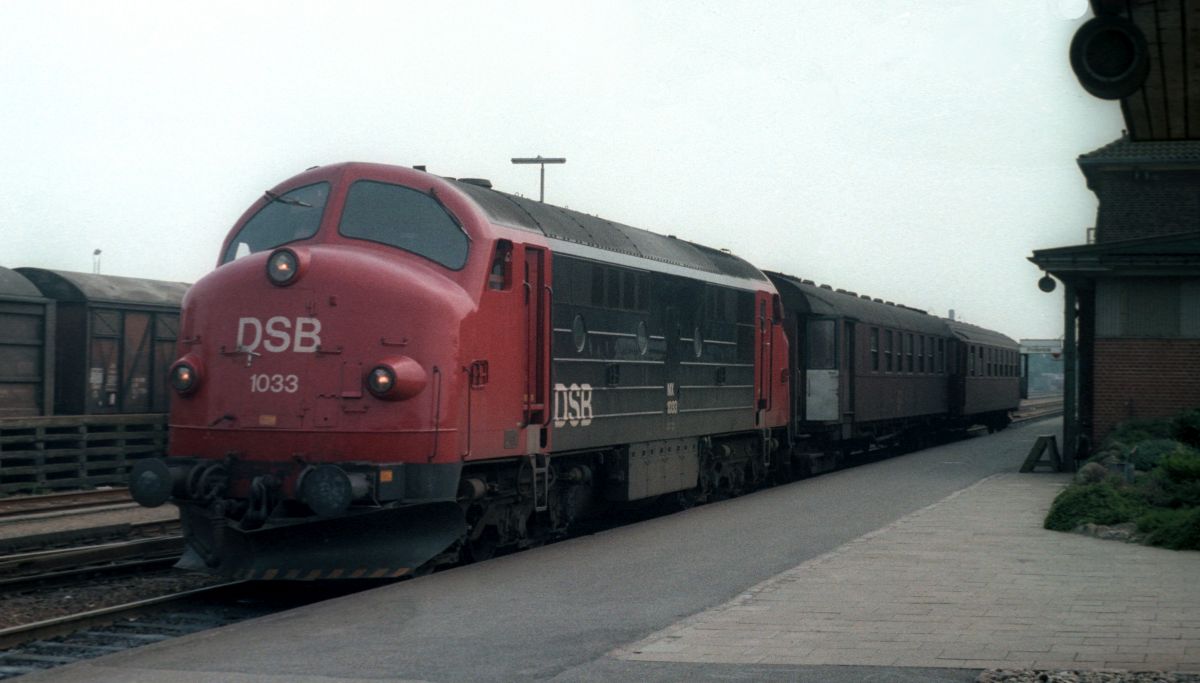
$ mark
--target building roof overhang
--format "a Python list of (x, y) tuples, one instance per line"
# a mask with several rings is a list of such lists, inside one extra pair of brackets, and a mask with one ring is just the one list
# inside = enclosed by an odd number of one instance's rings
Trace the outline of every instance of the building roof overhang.
[(1180, 275), (1200, 275), (1200, 230), (1163, 236), (1039, 250), (1035, 250), (1029, 260), (1047, 272), (1060, 278), (1103, 275), (1116, 276), (1149, 276), (1164, 277)]

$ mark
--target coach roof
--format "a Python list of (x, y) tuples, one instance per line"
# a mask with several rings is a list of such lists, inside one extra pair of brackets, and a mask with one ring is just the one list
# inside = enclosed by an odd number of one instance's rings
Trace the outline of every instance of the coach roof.
[(796, 277), (772, 272), (767, 273), (780, 291), (787, 306), (806, 314), (853, 319), (863, 323), (928, 334), (946, 336), (949, 332), (943, 319), (920, 310), (882, 302), (848, 292), (836, 291)]
[(189, 285), (185, 283), (95, 274), (22, 267), (16, 270), (35, 284), (44, 296), (64, 302), (112, 303), (130, 305), (157, 306), (178, 308)]

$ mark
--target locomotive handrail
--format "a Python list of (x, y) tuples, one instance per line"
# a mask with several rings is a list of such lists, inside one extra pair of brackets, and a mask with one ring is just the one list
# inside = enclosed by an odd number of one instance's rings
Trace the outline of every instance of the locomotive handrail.
[[(543, 334), (547, 335), (548, 341), (546, 345), (545, 357), (538, 360), (544, 365), (544, 381), (547, 385), (544, 389), (546, 397), (550, 396), (550, 377), (552, 349), (553, 344), (549, 340), (552, 336), (552, 331), (543, 329)], [(545, 328), (552, 328), (553, 308), (553, 288), (549, 285), (543, 285), (545, 298)], [(552, 419), (551, 411), (547, 409), (543, 401), (541, 427), (545, 428), (549, 425)]]

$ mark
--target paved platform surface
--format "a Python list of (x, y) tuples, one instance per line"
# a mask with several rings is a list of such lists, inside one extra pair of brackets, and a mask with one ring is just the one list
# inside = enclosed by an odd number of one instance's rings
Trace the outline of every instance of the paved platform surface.
[(1200, 553), (1172, 551), (1044, 530), (1041, 525), (1053, 497), (1070, 481), (1068, 474), (996, 474), (947, 498), (770, 579), (721, 606), (686, 619), (639, 642), (611, 653), (618, 659), (641, 661), (804, 666), (823, 665), (976, 669), (989, 668), (1038, 668), (1200, 671)]

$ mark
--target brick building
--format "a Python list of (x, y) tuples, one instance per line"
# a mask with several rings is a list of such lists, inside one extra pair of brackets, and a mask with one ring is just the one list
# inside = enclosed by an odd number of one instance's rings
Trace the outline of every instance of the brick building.
[(1078, 164), (1100, 204), (1088, 244), (1035, 251), (1030, 260), (1049, 274), (1040, 282), (1044, 290), (1053, 290), (1055, 277), (1064, 288), (1064, 451), (1068, 463), (1105, 437), (1118, 422), (1132, 418), (1162, 417), (1200, 406), (1200, 108), (1188, 103), (1200, 96), (1200, 71), (1186, 66), (1200, 62), (1200, 41), (1189, 41), (1188, 23), (1200, 24), (1200, 3), (1165, 0), (1132, 3), (1092, 0), (1095, 17), (1079, 28), (1070, 50), (1072, 66), (1084, 88), (1100, 98), (1120, 100), (1127, 131), (1119, 140), (1078, 158)]

